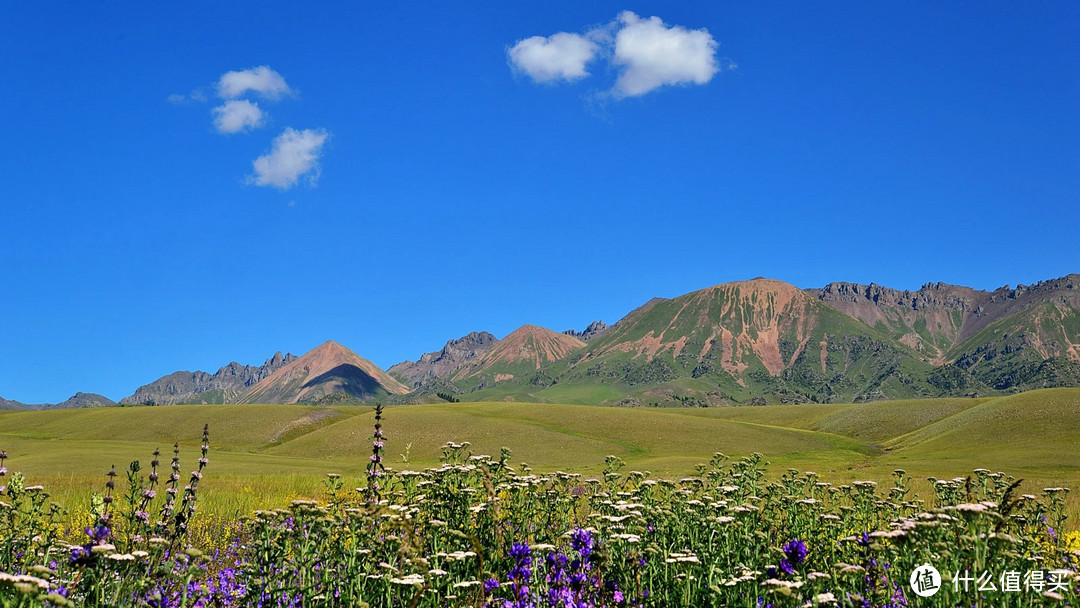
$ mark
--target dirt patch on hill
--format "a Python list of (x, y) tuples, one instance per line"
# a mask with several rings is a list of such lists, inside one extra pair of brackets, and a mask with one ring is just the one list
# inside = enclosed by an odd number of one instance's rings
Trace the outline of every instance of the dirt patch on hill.
[(737, 378), (747, 369), (748, 365), (741, 361), (741, 353), (736, 352), (736, 344), (733, 334), (725, 328), (721, 328), (721, 346), (722, 350), (720, 363), (721, 367)]
[(920, 350), (920, 338), (917, 334), (913, 333), (909, 333), (904, 335), (899, 338), (899, 342), (904, 344), (915, 350)]
[(779, 334), (778, 330), (775, 326), (771, 326), (758, 331), (757, 339), (750, 342), (751, 346), (771, 375), (776, 376), (782, 372), (785, 366), (782, 356), (779, 349)]
[(673, 356), (678, 357), (685, 346), (687, 340), (686, 336), (683, 336), (673, 343), (671, 343)]
[(336, 418), (340, 415), (337, 411), (330, 409), (318, 409), (310, 412), (299, 418), (293, 420), (283, 425), (271, 439), (271, 444), (277, 444), (287, 440), (314, 430), (330, 419)]

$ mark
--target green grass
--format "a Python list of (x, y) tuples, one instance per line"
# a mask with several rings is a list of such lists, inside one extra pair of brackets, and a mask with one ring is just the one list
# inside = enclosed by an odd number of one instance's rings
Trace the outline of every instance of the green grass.
[(257, 406), (239, 405), (191, 405), (183, 406), (104, 408), (16, 412), (6, 415), (0, 434), (47, 440), (90, 440), (155, 442), (164, 447), (175, 442), (198, 444), (202, 425), (207, 422), (213, 426), (216, 446), (231, 451), (257, 450), (299, 431), (316, 427), (370, 408), (355, 409), (347, 408), (330, 409), (293, 405)]
[[(512, 463), (528, 462), (534, 469), (596, 473), (607, 455), (617, 455), (631, 468), (675, 476), (688, 474), (718, 451), (735, 457), (762, 452), (775, 468), (814, 470), (829, 480), (886, 479), (894, 468), (903, 467), (915, 478), (960, 476), (980, 466), (1026, 478), (1028, 492), (1050, 484), (1080, 487), (1080, 389), (1049, 389), (990, 399), (935, 399), (846, 404), (819, 404), (716, 408), (612, 408), (581, 405), (493, 402), (391, 406), (385, 412), (388, 464), (398, 469), (436, 465), (446, 441), (471, 441), (473, 452), (497, 455), (502, 445), (513, 449)], [(81, 505), (89, 491), (98, 491), (111, 464), (122, 470), (136, 458), (147, 468), (153, 449), (162, 449), (162, 467), (168, 466), (173, 441), (181, 442), (182, 473), (191, 469), (203, 423), (210, 424), (212, 450), (205, 484), (205, 506), (209, 511), (229, 514), (281, 504), (286, 499), (319, 496), (321, 479), (329, 472), (344, 474), (351, 486), (360, 485), (370, 448), (372, 408), (283, 405), (198, 405), (0, 413), (0, 448), (9, 451), (8, 467), (46, 485), (61, 504)]]
[(984, 459), (988, 468), (1009, 465), (1033, 471), (1071, 471), (1073, 475), (1080, 473), (1080, 389), (1044, 389), (985, 401), (977, 406), (917, 429), (890, 442), (895, 453), (914, 459), (943, 462), (968, 461), (974, 458)]

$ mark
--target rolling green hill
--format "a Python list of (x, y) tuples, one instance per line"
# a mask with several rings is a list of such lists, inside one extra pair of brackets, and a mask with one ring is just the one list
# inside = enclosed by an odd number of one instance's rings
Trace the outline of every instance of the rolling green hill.
[[(1080, 389), (1049, 389), (996, 398), (911, 400), (852, 404), (814, 404), (711, 408), (616, 408), (574, 405), (481, 402), (387, 407), (384, 419), (389, 466), (401, 469), (436, 465), (445, 441), (469, 441), (475, 453), (497, 454), (503, 445), (513, 450), (512, 463), (527, 462), (538, 470), (599, 471), (607, 454), (621, 457), (631, 468), (666, 475), (684, 475), (718, 451), (736, 457), (759, 451), (776, 467), (815, 471), (831, 482), (864, 479), (887, 480), (892, 470), (900, 466), (917, 478), (951, 478), (981, 466), (1025, 477), (1028, 491), (1049, 485), (1080, 486)], [(8, 468), (45, 483), (66, 504), (81, 504), (87, 492), (100, 487), (111, 464), (121, 469), (137, 458), (146, 466), (155, 447), (169, 455), (173, 441), (180, 440), (183, 468), (193, 464), (203, 423), (210, 423), (212, 448), (205, 486), (210, 511), (239, 510), (279, 504), (282, 499), (318, 495), (323, 474), (342, 473), (359, 486), (371, 447), (372, 409), (352, 406), (327, 407), (294, 405), (206, 405), (196, 406), (101, 408), (86, 410), (0, 412), (0, 448), (9, 451)]]

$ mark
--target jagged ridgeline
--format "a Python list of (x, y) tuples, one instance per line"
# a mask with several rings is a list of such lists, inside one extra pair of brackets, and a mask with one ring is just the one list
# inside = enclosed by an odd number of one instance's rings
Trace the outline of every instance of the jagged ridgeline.
[(156, 405), (214, 403), (317, 403), (324, 404), (355, 403), (407, 394), (410, 390), (377, 366), (336, 342), (329, 341), (299, 357), (277, 353), (261, 367), (243, 366), (233, 362), (212, 375), (202, 372), (176, 372), (138, 389), (135, 394), (122, 400), (123, 404), (145, 404)]
[(121, 400), (121, 404), (156, 405), (189, 404), (215, 404), (235, 402), (238, 396), (282, 367), (298, 359), (295, 355), (277, 352), (261, 366), (242, 365), (233, 361), (212, 374), (201, 371), (190, 372), (182, 371), (175, 372), (137, 389), (134, 394)]
[[(710, 405), (858, 401), (921, 397), (992, 395), (1046, 387), (1080, 386), (1080, 275), (986, 292), (937, 282), (915, 291), (901, 291), (873, 284), (831, 283), (822, 288), (802, 289), (780, 281), (762, 278), (718, 285), (669, 299), (653, 298), (611, 326), (596, 320), (583, 329), (560, 332), (525, 324), (500, 340), (489, 332), (472, 332), (414, 360), (398, 363), (386, 371), (341, 345), (330, 341), (302, 356), (276, 354), (259, 367), (231, 363), (215, 372), (176, 372), (139, 388), (121, 404), (234, 403), (333, 403), (504, 400), (622, 405)], [(31, 405), (0, 399), (0, 407), (92, 407), (112, 404), (105, 396), (80, 393), (62, 405)]]

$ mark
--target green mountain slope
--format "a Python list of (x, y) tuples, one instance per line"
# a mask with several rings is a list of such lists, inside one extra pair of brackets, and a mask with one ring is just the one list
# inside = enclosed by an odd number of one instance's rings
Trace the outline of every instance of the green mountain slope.
[(1080, 312), (1066, 301), (1041, 303), (994, 322), (957, 345), (950, 352), (950, 357), (955, 359), (955, 367), (966, 371), (983, 383), (997, 390), (1019, 390), (1080, 385)]
[(965, 328), (976, 314), (985, 293), (970, 288), (942, 283), (929, 283), (914, 292), (896, 290), (874, 284), (862, 285), (853, 283), (833, 282), (818, 290), (807, 290), (811, 295), (849, 316), (860, 320), (919, 352), (924, 358), (940, 364), (944, 355), (961, 337)]
[(588, 345), (588, 350), (570, 362), (557, 378), (558, 384), (611, 384), (644, 403), (672, 401), (700, 405), (721, 402), (746, 402), (756, 397), (781, 402), (827, 402), (939, 395), (925, 380), (934, 371), (931, 365), (920, 360), (912, 349), (860, 321), (843, 314), (791, 285), (766, 278), (719, 285), (653, 304), (648, 310), (622, 321)]
[(480, 390), (501, 384), (519, 386), (546, 386), (556, 371), (551, 369), (552, 365), (564, 361), (571, 355), (585, 346), (585, 342), (573, 337), (527, 323), (499, 341), (476, 361), (457, 370), (451, 377), (455, 385), (468, 390)]
[(781, 281), (760, 279), (722, 284), (669, 299), (653, 299), (589, 341), (550, 349), (545, 357), (515, 355), (544, 349), (511, 340), (487, 366), (480, 364), (457, 370), (449, 378), (468, 399), (635, 405), (697, 405), (866, 401), (947, 396), (983, 396), (1033, 388), (1080, 385), (1080, 274), (988, 292), (938, 282), (913, 292), (849, 283), (833, 283), (820, 290), (802, 290)]

